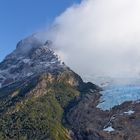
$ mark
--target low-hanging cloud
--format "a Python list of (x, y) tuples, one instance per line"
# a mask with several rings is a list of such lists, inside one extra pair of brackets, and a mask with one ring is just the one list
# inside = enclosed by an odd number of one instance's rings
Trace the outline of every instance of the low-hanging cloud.
[(82, 76), (84, 77), (87, 75), (110, 76), (122, 76), (120, 77), (129, 76), (137, 76), (140, 72), (140, 1), (136, 0), (132, 1), (133, 0), (83, 0), (80, 4), (76, 4), (69, 8), (63, 13), (58, 17), (56, 18), (54, 22), (48, 30), (44, 36), (52, 40), (58, 52), (66, 64)]

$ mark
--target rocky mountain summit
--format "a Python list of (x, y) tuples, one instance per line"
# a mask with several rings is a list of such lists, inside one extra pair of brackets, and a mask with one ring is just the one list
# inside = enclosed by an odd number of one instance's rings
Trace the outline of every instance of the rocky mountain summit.
[(0, 83), (1, 87), (5, 86), (28, 77), (35, 75), (44, 71), (54, 71), (59, 69), (59, 70), (64, 66), (61, 61), (51, 48), (51, 43), (50, 41), (46, 41), (44, 44), (38, 40), (38, 39), (33, 36), (31, 36), (21, 41), (17, 44), (17, 45), (16, 49), (10, 54), (6, 57), (2, 63), (0, 63)]
[[(140, 140), (140, 104), (139, 100), (133, 101), (126, 100), (126, 102), (116, 104), (116, 99), (114, 103), (117, 106), (111, 106), (107, 111), (105, 106), (102, 102), (108, 105), (108, 99), (114, 97), (113, 93), (114, 89), (110, 89), (106, 96), (101, 94), (104, 92), (102, 88), (90, 82), (85, 83), (78, 74), (73, 71), (61, 61), (58, 55), (56, 54), (51, 41), (42, 42), (33, 36), (32, 36), (20, 41), (17, 45), (16, 49), (3, 60), (0, 64), (0, 140)], [(126, 96), (133, 95), (131, 94), (136, 91), (139, 95), (139, 89), (135, 87), (131, 91), (125, 88)], [(114, 92), (121, 96), (122, 88)], [(103, 109), (98, 105), (102, 105), (106, 109)]]

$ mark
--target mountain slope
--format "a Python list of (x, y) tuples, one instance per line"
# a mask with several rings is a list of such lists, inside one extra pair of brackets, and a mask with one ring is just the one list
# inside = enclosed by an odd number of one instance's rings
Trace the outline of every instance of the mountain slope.
[[(19, 138), (34, 139), (54, 139), (59, 140), (66, 139), (70, 139), (68, 131), (64, 126), (62, 122), (64, 111), (66, 111), (69, 103), (80, 96), (80, 88), (81, 84), (85, 86), (88, 90), (88, 85), (83, 83), (81, 79), (76, 74), (69, 70), (67, 70), (58, 75), (48, 74), (50, 73), (45, 73), (38, 77), (34, 86), (31, 79), (31, 83), (19, 88), (12, 92), (8, 92), (8, 96), (1, 97), (0, 102), (1, 113), (0, 118), (1, 121), (0, 128), (3, 136), (4, 134), (4, 139), (15, 139)], [(97, 90), (96, 88), (91, 90)], [(4, 95), (4, 90), (3, 93)]]

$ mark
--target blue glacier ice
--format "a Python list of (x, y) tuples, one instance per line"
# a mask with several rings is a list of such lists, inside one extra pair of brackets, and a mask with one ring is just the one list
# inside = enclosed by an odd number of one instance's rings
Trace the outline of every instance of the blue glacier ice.
[(111, 86), (105, 89), (101, 92), (102, 96), (100, 98), (100, 103), (96, 106), (99, 108), (105, 111), (105, 110), (109, 110), (115, 106), (117, 105), (121, 105), (123, 103), (127, 101), (136, 101), (140, 99), (140, 86), (138, 85), (114, 85), (116, 86)]

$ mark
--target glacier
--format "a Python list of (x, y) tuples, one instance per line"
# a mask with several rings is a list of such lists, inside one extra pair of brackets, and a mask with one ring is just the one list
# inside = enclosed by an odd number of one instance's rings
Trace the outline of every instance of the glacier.
[(110, 83), (105, 87), (103, 87), (103, 91), (99, 92), (101, 93), (100, 101), (98, 105), (97, 104), (97, 108), (99, 108), (104, 111), (109, 110), (110, 110), (115, 106), (121, 105), (122, 103), (130, 101), (135, 102), (140, 100), (140, 80), (138, 76), (138, 78), (134, 77), (135, 78), (120, 78), (114, 79), (114, 82), (113, 79), (111, 83)]

